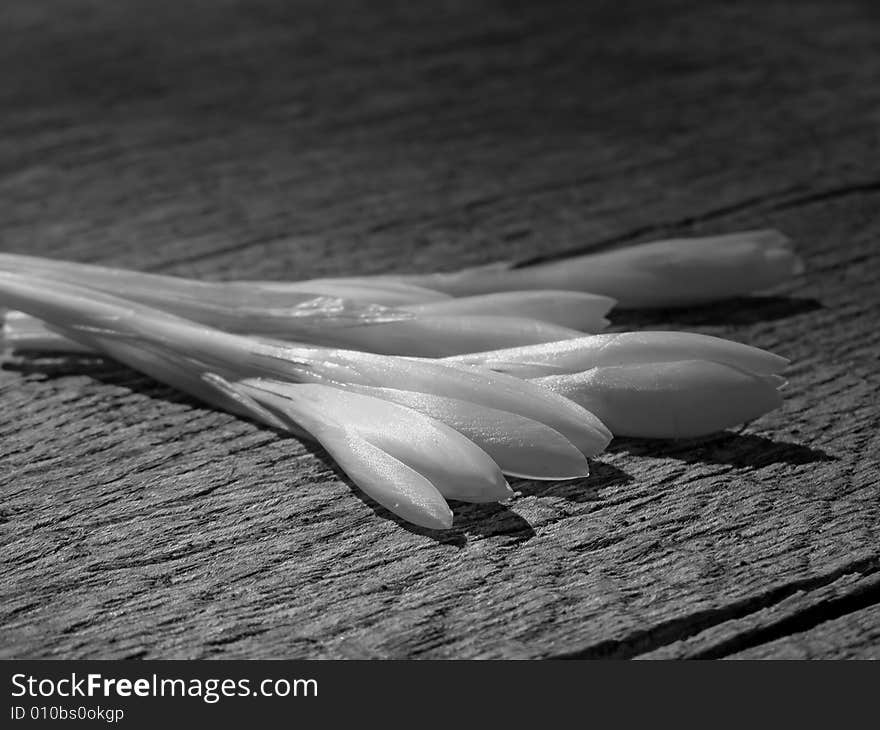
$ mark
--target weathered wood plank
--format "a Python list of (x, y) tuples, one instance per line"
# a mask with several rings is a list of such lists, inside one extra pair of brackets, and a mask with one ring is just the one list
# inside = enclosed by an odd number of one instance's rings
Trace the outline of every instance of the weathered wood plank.
[(239, 2), (79, 2), (6, 2), (0, 14), (0, 248), (208, 277), (288, 277), (436, 268), (679, 234), (773, 225), (795, 237), (807, 256), (810, 273), (773, 297), (690, 311), (620, 316), (617, 326), (684, 327), (752, 342), (794, 359), (786, 407), (737, 433), (685, 444), (616, 443), (588, 480), (547, 486), (524, 483), (511, 506), (456, 507), (456, 529), (443, 536), (406, 528), (358, 497), (319, 450), (200, 406), (110, 362), (8, 359), (0, 373), (0, 552), (0, 652), (6, 657), (466, 657), (771, 655), (791, 642), (822, 640), (822, 655), (864, 655), (875, 639), (880, 526), (877, 386), (880, 257), (877, 11), (870, 3), (788, 3), (687, 4), (533, 4), (453, 2), (426, 12), (404, 4)]
[(836, 619), (821, 623), (811, 630), (791, 635), (734, 655), (733, 658), (754, 659), (765, 658), (780, 659), (880, 659), (880, 607), (874, 605), (859, 611), (848, 613)]

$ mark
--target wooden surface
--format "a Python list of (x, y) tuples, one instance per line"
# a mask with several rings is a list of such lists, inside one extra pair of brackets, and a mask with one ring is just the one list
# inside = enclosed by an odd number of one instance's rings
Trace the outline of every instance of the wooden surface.
[(730, 336), (793, 358), (785, 407), (737, 432), (689, 443), (615, 442), (587, 480), (543, 485), (519, 482), (520, 496), (508, 506), (455, 506), (456, 529), (440, 535), (409, 528), (358, 496), (320, 450), (209, 409), (108, 361), (6, 358), (0, 373), (0, 654), (5, 657), (880, 657), (880, 530), (878, 370), (880, 299), (880, 11), (874, 2), (578, 3), (422, 3), (6, 0), (0, 14), (0, 249), (212, 278), (283, 278), (434, 269), (677, 235), (774, 226), (793, 237), (807, 258), (808, 274), (772, 296), (686, 311), (618, 316), (616, 327), (674, 327)]

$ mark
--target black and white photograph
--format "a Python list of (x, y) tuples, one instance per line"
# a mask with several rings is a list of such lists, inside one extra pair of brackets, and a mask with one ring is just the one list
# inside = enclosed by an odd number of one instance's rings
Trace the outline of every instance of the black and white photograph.
[[(157, 660), (280, 660), (859, 660), (880, 658), (880, 6), (868, 1), (610, 2), (223, 0), (2, 0), (0, 15), (0, 659), (102, 661), (133, 679)], [(12, 704), (57, 704), (59, 683), (43, 685), (22, 669)], [(265, 695), (310, 692), (298, 679)]]

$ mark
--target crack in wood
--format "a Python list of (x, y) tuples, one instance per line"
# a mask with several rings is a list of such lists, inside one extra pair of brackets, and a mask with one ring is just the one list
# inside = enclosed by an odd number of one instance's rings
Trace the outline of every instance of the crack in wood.
[(801, 610), (792, 615), (765, 626), (747, 630), (704, 650), (700, 650), (689, 654), (689, 658), (698, 659), (711, 659), (722, 658), (797, 633), (809, 630), (820, 624), (861, 610), (880, 603), (880, 572), (864, 576), (871, 581), (866, 585), (857, 586), (851, 593), (824, 601)]
[[(551, 659), (630, 659), (656, 650), (675, 642), (684, 640), (728, 621), (740, 619), (777, 605), (799, 592), (811, 591), (829, 585), (843, 576), (855, 573), (869, 579), (880, 578), (880, 557), (873, 556), (845, 564), (837, 569), (823, 575), (790, 582), (763, 593), (736, 601), (717, 608), (707, 609), (661, 623), (647, 630), (634, 632), (620, 639), (605, 640), (580, 649), (547, 657)], [(705, 652), (706, 656), (722, 656), (769, 641), (859, 609), (880, 601), (880, 579), (867, 587), (837, 599), (833, 599), (769, 626), (749, 631)]]
[[(803, 189), (803, 185), (793, 185), (774, 192), (752, 196), (733, 203), (674, 220), (639, 227), (620, 234), (569, 249), (515, 261), (514, 268), (521, 268), (586, 253), (594, 253), (633, 243), (646, 238), (670, 235), (675, 231), (720, 219), (756, 208), (774, 212), (780, 212), (811, 204), (825, 202), (856, 194), (868, 194), (880, 191), (880, 181), (867, 181), (844, 185), (789, 198), (785, 196)], [(145, 267), (146, 271), (157, 273), (174, 267), (196, 263), (234, 253), (240, 253), (250, 247), (281, 241), (290, 236), (276, 234), (238, 242), (216, 249), (167, 260)], [(450, 213), (505, 200), (519, 195), (568, 188), (595, 178), (584, 177), (569, 181), (514, 191), (508, 196), (493, 196), (485, 200), (471, 201), (460, 206)], [(392, 220), (369, 227), (368, 232), (375, 233), (406, 225), (414, 225), (437, 216), (410, 217)], [(291, 236), (317, 236), (321, 230), (298, 231)], [(771, 202), (783, 198), (777, 203)]]
[(780, 202), (771, 206), (770, 211), (784, 211), (810, 204), (830, 201), (861, 194), (870, 194), (880, 192), (880, 180), (870, 180), (830, 188)]

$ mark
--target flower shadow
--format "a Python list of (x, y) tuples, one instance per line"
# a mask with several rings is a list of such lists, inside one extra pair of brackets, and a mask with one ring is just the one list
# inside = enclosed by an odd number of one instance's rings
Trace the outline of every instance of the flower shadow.
[(320, 445), (310, 442), (302, 441), (303, 447), (318, 460), (341, 481), (346, 484), (354, 496), (370, 507), (378, 517), (395, 522), (400, 527), (411, 533), (430, 538), (437, 543), (463, 547), (467, 544), (469, 536), (490, 537), (506, 537), (512, 543), (526, 542), (537, 534), (527, 521), (503, 503), (472, 504), (450, 500), (450, 505), (454, 514), (454, 526), (447, 530), (433, 530), (415, 525), (402, 519), (372, 499), (357, 487)]
[(556, 497), (575, 503), (586, 503), (600, 500), (602, 491), (612, 487), (628, 484), (634, 479), (630, 474), (607, 462), (590, 460), (590, 476), (579, 479), (549, 482), (545, 481), (517, 481), (510, 486), (523, 496)]
[(608, 449), (612, 452), (624, 452), (631, 455), (673, 458), (688, 463), (726, 464), (737, 467), (758, 469), (775, 464), (802, 465), (819, 462), (834, 461), (838, 458), (819, 449), (792, 442), (772, 439), (756, 435), (725, 431), (708, 437), (676, 441), (665, 441), (641, 439), (614, 439)]
[(172, 403), (181, 403), (203, 408), (211, 409), (199, 400), (109, 358), (86, 354), (70, 354), (48, 355), (41, 353), (16, 352), (14, 358), (3, 360), (0, 369), (19, 373), (25, 376), (40, 376), (45, 380), (68, 377), (87, 376), (107, 385), (124, 387), (133, 392)]
[[(22, 351), (15, 351), (14, 355), (3, 357), (2, 370), (18, 372), (24, 375), (31, 375), (38, 374), (50, 378), (85, 375), (93, 376), (99, 378), (103, 375), (127, 371), (131, 373), (136, 372), (110, 359), (99, 355), (58, 353), (50, 355), (45, 353)], [(141, 376), (147, 381), (147, 376)]]
[(757, 295), (733, 298), (696, 307), (642, 310), (613, 310), (611, 316), (614, 328), (635, 329), (671, 324), (694, 327), (717, 324), (734, 325), (747, 325), (783, 319), (823, 308), (822, 304), (818, 299), (767, 295), (761, 296)]

